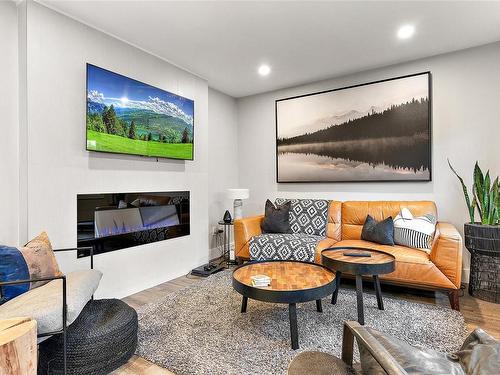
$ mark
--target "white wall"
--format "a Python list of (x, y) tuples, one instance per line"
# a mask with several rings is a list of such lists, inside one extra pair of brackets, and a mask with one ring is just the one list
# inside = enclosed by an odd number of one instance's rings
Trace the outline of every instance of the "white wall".
[(209, 133), (208, 137), (209, 143), (208, 162), (209, 180), (208, 185), (209, 245), (212, 250), (211, 255), (213, 257), (219, 256), (221, 252), (213, 251), (216, 247), (216, 237), (213, 235), (214, 229), (218, 227), (217, 223), (222, 219), (225, 210), (229, 210), (232, 215), (232, 206), (233, 202), (225, 196), (226, 189), (238, 187), (238, 167), (237, 144), (237, 113), (236, 100), (231, 97), (213, 89), (209, 88), (208, 95), (208, 121)]
[[(312, 197), (342, 200), (371, 200), (430, 199), (437, 203), (440, 220), (453, 222), (461, 231), (468, 217), (460, 185), (447, 166), (446, 157), (450, 159), (469, 185), (472, 179), (472, 169), (476, 158), (484, 169), (489, 168), (494, 175), (500, 175), (500, 153), (499, 149), (500, 129), (500, 43), (488, 45), (402, 64), (302, 86), (238, 99), (238, 130), (239, 178), (241, 186), (251, 188), (251, 197), (245, 208), (245, 214), (255, 214), (263, 212), (265, 198), (286, 197)], [(420, 72), (428, 70), (432, 72), (433, 100), (432, 182), (422, 183), (364, 183), (276, 184), (275, 165), (275, 100), (287, 97)], [(463, 267), (468, 270), (468, 258)]]
[(2, 208), (0, 212), (0, 244), (17, 244), (18, 238), (19, 198), (19, 182), (18, 133), (18, 34), (17, 9), (14, 2), (0, 2), (0, 44), (1, 48), (0, 69), (0, 111), (2, 115), (0, 145), (0, 197), (2, 197)]
[[(47, 230), (55, 248), (76, 246), (76, 197), (77, 193), (191, 190), (191, 235), (184, 237), (97, 255), (94, 266), (103, 271), (104, 275), (97, 297), (121, 297), (185, 274), (192, 268), (206, 262), (208, 257), (208, 91), (207, 82), (142, 51), (33, 2), (29, 2), (27, 17), (28, 31), (27, 92), (27, 137), (22, 141), (27, 143), (27, 234), (30, 238), (43, 230)], [(159, 160), (132, 156), (90, 153), (85, 150), (85, 90), (87, 62), (94, 64), (195, 100), (195, 161)], [(76, 260), (75, 254), (58, 257), (64, 271), (87, 266), (88, 259)]]
[[(76, 246), (76, 193), (169, 190), (191, 190), (192, 199), (190, 236), (96, 256), (96, 266), (105, 274), (98, 296), (121, 297), (184, 274), (207, 260), (209, 247), (214, 247), (211, 231), (222, 215), (233, 204), (222, 195), (228, 187), (250, 187), (251, 199), (243, 203), (245, 215), (262, 213), (265, 198), (305, 196), (335, 199), (432, 199), (437, 202), (441, 220), (451, 221), (460, 229), (467, 216), (460, 187), (446, 165), (446, 157), (450, 157), (467, 182), (471, 182), (471, 168), (475, 159), (498, 175), (500, 156), (498, 149), (500, 111), (496, 110), (500, 91), (500, 43), (476, 48), (325, 81), (236, 100), (207, 87), (207, 82), (148, 54), (35, 3), (29, 2), (26, 16), (24, 3), (20, 6), (19, 35), (16, 31), (16, 10), (13, 2), (0, 2), (0, 40), (3, 48), (0, 63), (0, 109), (7, 120), (3, 124), (0, 146), (0, 176), (10, 183), (0, 183), (1, 196), (12, 196), (0, 214), (1, 242), (21, 243), (42, 230), (48, 230), (55, 247)], [(433, 181), (428, 183), (395, 183), (277, 184), (275, 180), (275, 138), (274, 99), (429, 70), (433, 73)], [(85, 62), (90, 62), (195, 100), (196, 136), (195, 162), (160, 160), (121, 155), (92, 154), (85, 151)], [(87, 266), (87, 260), (76, 260), (74, 255), (66, 255), (60, 259), (64, 271)], [(17, 102), (18, 76), (22, 101)], [(27, 36), (22, 33), (27, 22)]]

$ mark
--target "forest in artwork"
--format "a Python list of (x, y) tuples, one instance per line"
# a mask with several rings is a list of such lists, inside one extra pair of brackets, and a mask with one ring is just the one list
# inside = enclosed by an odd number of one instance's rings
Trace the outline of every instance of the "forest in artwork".
[(331, 157), (340, 157), (345, 159), (365, 161), (371, 164), (378, 164), (383, 163), (393, 168), (405, 168), (415, 171), (430, 168), (430, 156), (428, 150), (429, 135), (428, 118), (428, 98), (421, 98), (397, 105), (393, 105), (379, 113), (373, 111), (362, 117), (347, 121), (338, 125), (333, 125), (324, 129), (294, 137), (278, 139), (278, 146), (293, 146), (280, 148), (284, 152), (292, 150), (315, 153), (319, 155)]
[(193, 150), (194, 126), (193, 122), (194, 102), (190, 100), (140, 82), (88, 64), (87, 83), (87, 150), (133, 154), (139, 155), (183, 159), (193, 159)]
[(425, 73), (385, 81), (287, 99), (278, 100), (276, 104), (277, 132), (277, 170), (279, 182), (380, 181), (430, 181), (431, 159), (431, 148), (429, 75)]

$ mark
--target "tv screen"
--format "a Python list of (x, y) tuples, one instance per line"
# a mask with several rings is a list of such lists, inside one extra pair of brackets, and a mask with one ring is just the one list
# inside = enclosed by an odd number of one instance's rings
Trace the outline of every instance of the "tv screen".
[(139, 155), (153, 157), (193, 160), (194, 130), (194, 101), (93, 65), (87, 63), (87, 105), (86, 128), (86, 150), (93, 151)]

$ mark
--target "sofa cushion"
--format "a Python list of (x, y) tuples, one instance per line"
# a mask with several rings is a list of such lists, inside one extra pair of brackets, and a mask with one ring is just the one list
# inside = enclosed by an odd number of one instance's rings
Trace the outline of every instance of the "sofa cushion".
[(326, 236), (336, 241), (341, 241), (341, 212), (342, 202), (333, 200), (329, 202), (329, 205), (327, 223)]
[[(23, 256), (22, 252), (17, 248), (0, 245), (0, 282), (9, 282), (13, 281), (26, 280), (30, 278), (29, 271), (26, 261)], [(29, 290), (31, 285), (27, 283), (25, 284), (19, 284), (3, 286), (0, 286), (0, 305), (13, 298)]]
[(427, 214), (422, 216), (416, 217), (413, 216), (410, 210), (404, 207), (394, 220), (394, 242), (399, 245), (415, 248), (430, 253), (436, 226), (436, 218), (431, 214)]
[(315, 261), (316, 263), (321, 264), (321, 252), (326, 249), (335, 246), (338, 241), (328, 237), (326, 237), (317, 243), (316, 250)]
[(289, 218), (289, 214), (291, 206), (291, 202), (286, 202), (282, 205), (275, 206), (268, 198), (265, 205), (265, 216), (261, 224), (262, 233), (291, 233)]
[(325, 237), (297, 233), (287, 234), (267, 234), (263, 234), (252, 237), (250, 241), (250, 260), (296, 260), (313, 262), (315, 259), (317, 245), (320, 241), (325, 239)]
[(370, 249), (383, 251), (392, 255), (395, 257), (397, 262), (413, 263), (422, 264), (427, 264), (431, 263), (429, 255), (423, 251), (407, 247), (396, 245), (392, 246), (376, 244), (377, 243), (361, 240), (344, 240), (338, 242), (333, 245), (335, 247), (361, 247)]
[(291, 199), (277, 198), (275, 202), (277, 206), (289, 201), (291, 202), (290, 219), (290, 225), (293, 233), (301, 233), (320, 236), (326, 236), (329, 202), (328, 200), (312, 199)]
[[(19, 249), (14, 247), (0, 246), (0, 281), (4, 282), (57, 276), (61, 275), (50, 241), (46, 233), (42, 233), (30, 241), (23, 247)], [(0, 303), (7, 301), (29, 290), (46, 284), (49, 281), (40, 281), (29, 284), (25, 284), (6, 286), (2, 287), (1, 299)]]
[(342, 240), (360, 240), (362, 227), (368, 214), (378, 221), (382, 220), (390, 216), (394, 217), (405, 207), (409, 209), (414, 216), (422, 216), (428, 214), (433, 214), (437, 219), (437, 210), (434, 202), (430, 201), (347, 201), (342, 203), (342, 211), (341, 215), (342, 225)]
[[(54, 280), (40, 287), (31, 290), (7, 302), (0, 306), (0, 319), (6, 319), (21, 316), (29, 317), (37, 321), (38, 334), (56, 331), (62, 329), (62, 280)], [(97, 270), (84, 270), (70, 273), (66, 275), (67, 283), (67, 322), (69, 326), (78, 316), (97, 288), (103, 274)]]
[(373, 242), (384, 245), (394, 245), (394, 224), (391, 216), (383, 220), (378, 222), (369, 215), (367, 215), (366, 220), (362, 228), (361, 238), (364, 240)]

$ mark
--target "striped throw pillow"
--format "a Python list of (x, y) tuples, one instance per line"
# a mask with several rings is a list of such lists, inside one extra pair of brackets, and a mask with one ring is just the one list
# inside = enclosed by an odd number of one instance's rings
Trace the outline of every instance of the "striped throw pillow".
[(412, 213), (407, 208), (403, 208), (394, 220), (394, 240), (395, 244), (409, 247), (425, 251), (425, 252), (430, 253), (436, 225), (436, 218), (431, 214), (418, 217), (413, 217)]

